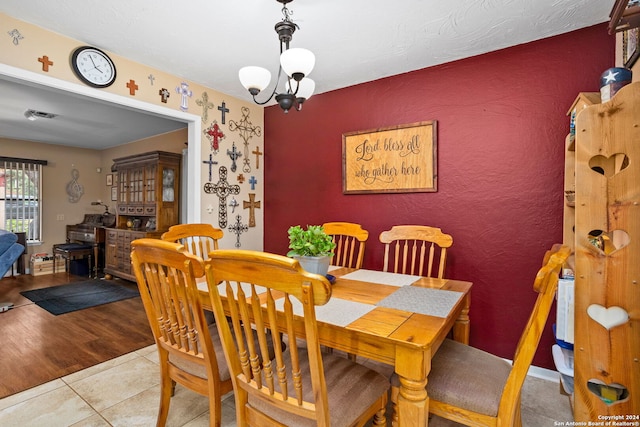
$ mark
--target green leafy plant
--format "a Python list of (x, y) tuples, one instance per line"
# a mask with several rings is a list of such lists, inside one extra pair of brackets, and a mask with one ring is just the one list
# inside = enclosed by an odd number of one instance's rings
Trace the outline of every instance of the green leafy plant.
[(299, 256), (332, 256), (335, 245), (331, 236), (327, 235), (321, 226), (308, 225), (306, 230), (299, 226), (293, 226), (288, 229), (289, 242), (289, 249), (288, 256), (298, 255)]

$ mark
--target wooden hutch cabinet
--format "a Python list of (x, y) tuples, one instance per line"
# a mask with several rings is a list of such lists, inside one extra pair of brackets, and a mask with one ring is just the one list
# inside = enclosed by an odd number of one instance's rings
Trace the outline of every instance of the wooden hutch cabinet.
[(105, 261), (105, 271), (108, 279), (111, 275), (135, 281), (130, 262), (131, 241), (141, 238), (159, 238), (170, 226), (179, 223), (179, 199), (181, 154), (157, 151), (114, 159), (113, 169), (117, 177), (117, 203), (115, 228), (106, 228)]

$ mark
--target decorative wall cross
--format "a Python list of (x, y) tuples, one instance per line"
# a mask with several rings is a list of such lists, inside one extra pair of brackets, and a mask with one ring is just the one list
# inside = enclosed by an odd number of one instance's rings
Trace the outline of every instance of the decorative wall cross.
[(209, 160), (207, 161), (203, 161), (204, 164), (208, 164), (209, 166), (209, 177), (208, 181), (211, 182), (212, 180), (212, 169), (213, 165), (217, 165), (219, 163), (217, 162), (212, 160), (212, 154), (209, 154)]
[(224, 100), (221, 105), (216, 108), (220, 111), (221, 111), (221, 118), (222, 124), (225, 124), (225, 114), (229, 112), (230, 111), (227, 107), (226, 109), (226, 104)]
[(239, 175), (238, 173), (237, 180), (240, 184), (244, 183), (245, 179), (244, 175), (241, 172)]
[(251, 190), (255, 190), (255, 186), (257, 183), (257, 178), (256, 180), (255, 176), (251, 176), (249, 182), (251, 185)]
[(260, 156), (264, 153), (260, 151), (259, 146), (256, 146), (256, 150), (251, 152), (253, 153), (251, 154), (255, 154), (256, 158), (256, 169), (259, 169), (259, 156)]
[(243, 155), (239, 152), (238, 152), (236, 148), (235, 143), (233, 143), (232, 148), (232, 150), (227, 150), (227, 156), (228, 154), (232, 161), (232, 164), (230, 168), (232, 172), (235, 172), (237, 168), (236, 161), (236, 160), (242, 156)]
[(235, 213), (235, 208), (240, 205), (239, 204), (235, 198), (233, 196), (231, 200), (229, 203), (229, 205), (232, 209), (232, 213)]
[(219, 141), (225, 138), (225, 134), (221, 131), (219, 126), (215, 120), (204, 132), (206, 136), (211, 142), (211, 150), (216, 154), (219, 150)]
[(242, 224), (242, 219), (240, 215), (236, 215), (236, 223), (229, 227), (228, 230), (233, 233), (236, 234), (236, 240), (235, 247), (239, 248), (241, 247), (240, 240), (240, 234), (249, 230), (247, 226)]
[(219, 199), (219, 207), (218, 211), (219, 215), (218, 221), (221, 228), (225, 228), (227, 224), (227, 197), (230, 195), (238, 195), (240, 191), (240, 185), (230, 185), (227, 181), (227, 171), (226, 167), (222, 166), (219, 169), (219, 180), (216, 184), (209, 183), (205, 183), (204, 188), (205, 193), (210, 194), (215, 194)]
[(159, 90), (159, 94), (163, 103), (167, 103), (168, 98), (170, 97), (170, 93), (168, 89), (164, 88), (163, 88)]
[(233, 132), (238, 131), (243, 141), (247, 143), (254, 136), (261, 136), (261, 128), (258, 126), (254, 126), (249, 120), (250, 109), (246, 107), (241, 107), (242, 115), (242, 119), (238, 123), (233, 120), (230, 121), (229, 129)]
[(138, 85), (135, 82), (135, 80), (129, 80), (129, 81), (126, 85), (127, 88), (129, 88), (129, 91), (130, 95), (135, 96), (135, 92), (139, 89)]
[(12, 29), (14, 30), (8, 31), (8, 35), (13, 38), (13, 44), (17, 46), (20, 43), (18, 42), (24, 38), (17, 29)]
[(151, 87), (152, 86), (154, 85), (155, 76), (154, 78), (153, 74), (149, 74), (147, 78), (149, 79)]
[(176, 87), (176, 92), (181, 95), (181, 101), (180, 108), (181, 110), (186, 112), (188, 109), (188, 97), (192, 97), (193, 93), (189, 88), (189, 84), (185, 82), (181, 82), (180, 86)]
[(243, 201), (243, 209), (249, 209), (249, 224), (248, 222), (249, 227), (256, 227), (255, 216), (255, 209), (261, 208), (261, 201), (255, 201), (255, 193), (249, 193), (249, 201)]
[(208, 111), (209, 109), (213, 109), (215, 105), (213, 103), (209, 102), (209, 98), (207, 92), (203, 92), (202, 97), (202, 99), (200, 99), (196, 100), (196, 104), (203, 107), (203, 112), (201, 118), (202, 122), (205, 123), (208, 121)]
[(51, 66), (54, 64), (53, 62), (49, 60), (48, 56), (45, 55), (40, 58), (38, 58), (38, 61), (42, 63), (42, 69), (43, 71), (48, 72), (49, 70), (49, 66)]

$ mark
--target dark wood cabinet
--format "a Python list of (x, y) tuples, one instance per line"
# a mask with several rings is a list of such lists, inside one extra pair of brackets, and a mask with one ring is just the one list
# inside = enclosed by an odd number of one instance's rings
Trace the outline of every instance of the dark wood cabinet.
[(113, 169), (117, 177), (116, 227), (107, 229), (105, 251), (105, 273), (134, 281), (130, 264), (130, 244), (133, 240), (146, 237), (151, 238), (159, 238), (170, 226), (179, 223), (179, 199), (181, 154), (157, 151), (115, 159)]

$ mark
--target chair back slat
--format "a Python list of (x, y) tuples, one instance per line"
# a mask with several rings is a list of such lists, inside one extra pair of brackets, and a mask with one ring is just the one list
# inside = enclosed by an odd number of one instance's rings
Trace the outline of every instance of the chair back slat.
[[(211, 259), (204, 261), (211, 302), (235, 389), (274, 403), (277, 407), (314, 420), (322, 419), (321, 425), (328, 425), (327, 397), (315, 316), (315, 305), (325, 304), (330, 297), (331, 287), (324, 276), (306, 273), (294, 259), (259, 252), (239, 250), (219, 250), (211, 253)], [(298, 335), (306, 338), (305, 358), (309, 362), (306, 368), (302, 363), (302, 349), (298, 348)], [(281, 345), (278, 339), (269, 339), (285, 334), (287, 338), (287, 346)], [(304, 390), (303, 377), (310, 377), (311, 390)], [(304, 326), (294, 320), (296, 316), (304, 316)], [(224, 319), (229, 316), (232, 327)], [(266, 356), (273, 352), (273, 360)], [(248, 410), (241, 403), (241, 410)], [(220, 287), (224, 290), (222, 299)]]
[(331, 265), (353, 268), (361, 268), (364, 258), (365, 244), (368, 238), (369, 233), (358, 224), (345, 222), (327, 222), (322, 225), (325, 233), (331, 236), (336, 244), (334, 251), (334, 255), (331, 260)]
[[(380, 234), (380, 240), (385, 246), (383, 265), (383, 271), (389, 271), (393, 262), (393, 272), (431, 277), (444, 278), (446, 263), (447, 248), (452, 247), (453, 241), (451, 236), (442, 232), (439, 228), (413, 225), (393, 226), (390, 230), (384, 231)], [(438, 264), (436, 273), (435, 263), (437, 259)], [(394, 251), (389, 250), (393, 247)]]
[(219, 241), (223, 236), (223, 230), (214, 227), (210, 224), (178, 224), (170, 227), (168, 231), (162, 234), (161, 239), (166, 241), (182, 243), (187, 251), (203, 259), (207, 259), (210, 252), (219, 248)]

